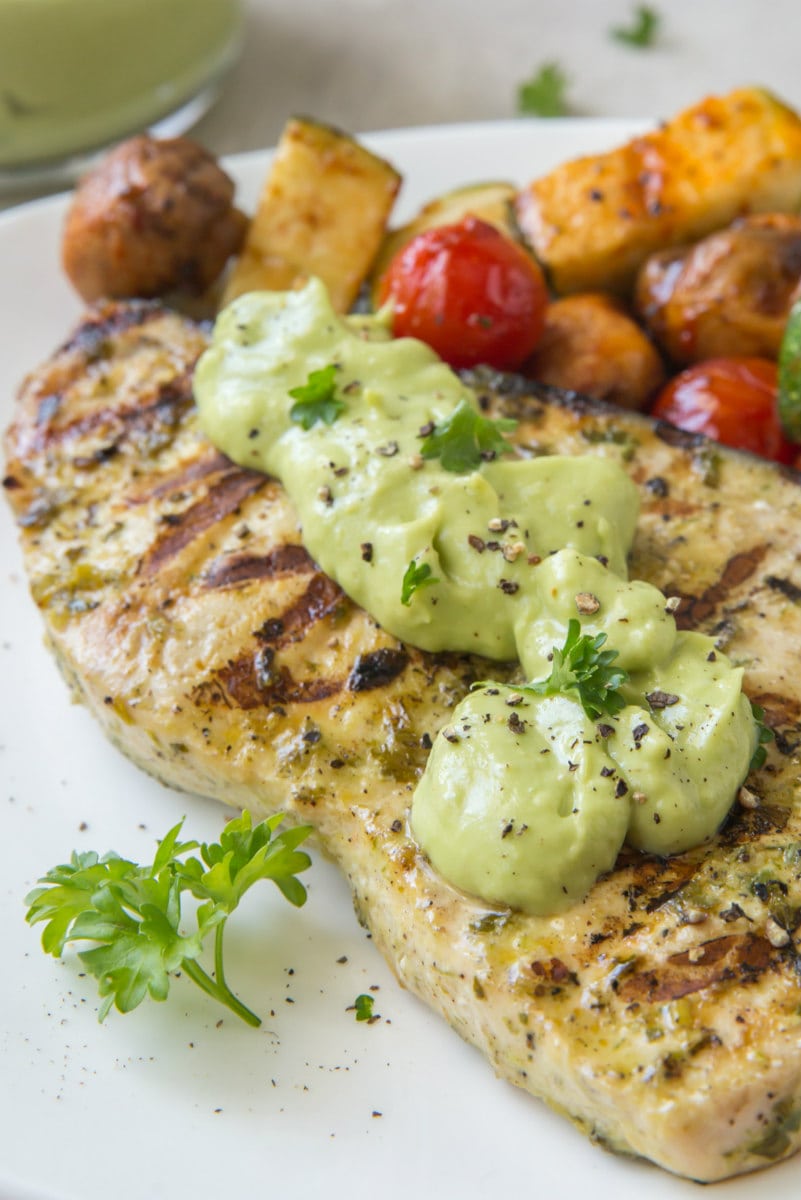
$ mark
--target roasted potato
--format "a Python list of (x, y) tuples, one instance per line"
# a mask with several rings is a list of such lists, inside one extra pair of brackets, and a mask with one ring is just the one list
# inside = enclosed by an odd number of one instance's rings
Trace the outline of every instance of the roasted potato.
[(163, 139), (140, 135), (121, 143), (84, 178), (76, 190), (67, 213), (63, 232), (62, 257), (65, 272), (83, 299), (153, 297), (179, 290), (200, 294), (218, 278), (229, 258), (239, 249), (245, 234), (247, 218), (233, 206), (234, 184), (208, 152), (187, 138)]
[(636, 309), (661, 347), (677, 365), (733, 355), (777, 357), (790, 308), (801, 292), (801, 217), (782, 214), (765, 214), (739, 219), (726, 230), (714, 234), (691, 247), (664, 251), (650, 257), (639, 272), (635, 295)]
[(568, 390), (576, 391), (632, 409), (642, 409), (665, 380), (665, 368), (658, 353), (644, 332), (626, 312), (615, 298), (605, 294), (587, 293), (556, 300), (547, 309), (545, 328), (537, 350), (524, 367), (524, 373), (531, 378)]

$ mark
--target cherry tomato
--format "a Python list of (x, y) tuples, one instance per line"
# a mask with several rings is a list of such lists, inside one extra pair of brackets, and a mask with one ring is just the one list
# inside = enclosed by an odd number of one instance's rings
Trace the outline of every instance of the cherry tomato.
[(677, 375), (659, 394), (651, 414), (690, 432), (700, 432), (729, 446), (750, 451), (758, 455), (784, 463), (791, 463), (798, 450), (784, 435), (779, 419), (777, 401), (777, 368), (774, 362), (762, 358), (733, 357), (708, 360), (695, 365)]
[(542, 272), (530, 255), (493, 226), (472, 216), (456, 224), (434, 228), (417, 235), (395, 255), (382, 281), (380, 301), (393, 300), (393, 331), (396, 336), (411, 336), (426, 342), (449, 364), (457, 368), (486, 364), (505, 371), (519, 366), (531, 355), (543, 331), (548, 295)]

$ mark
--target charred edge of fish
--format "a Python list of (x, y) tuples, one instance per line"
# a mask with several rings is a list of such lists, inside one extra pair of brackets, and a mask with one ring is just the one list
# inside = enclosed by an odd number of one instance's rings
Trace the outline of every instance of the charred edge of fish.
[(409, 661), (408, 653), (402, 648), (383, 647), (363, 655), (359, 655), (355, 662), (347, 682), (348, 691), (363, 692), (386, 686), (403, 673)]
[(774, 805), (762, 805), (754, 809), (746, 809), (739, 805), (734, 805), (719, 834), (721, 845), (734, 845), (757, 840), (771, 833), (780, 833), (785, 829), (790, 817), (790, 809)]

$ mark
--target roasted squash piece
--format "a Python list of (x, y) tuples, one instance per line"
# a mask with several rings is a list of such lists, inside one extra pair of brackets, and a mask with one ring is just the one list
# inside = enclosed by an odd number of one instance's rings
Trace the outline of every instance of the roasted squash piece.
[(534, 181), (519, 193), (515, 207), (519, 228), (548, 273), (553, 288), (560, 294), (589, 290), (608, 290), (628, 295), (640, 264), (654, 251), (699, 238), (748, 212), (793, 212), (801, 206), (801, 118), (764, 89), (739, 89), (723, 97), (708, 97), (659, 128), (609, 153), (577, 159)]
[(344, 313), (353, 305), (380, 245), (402, 179), (391, 165), (342, 132), (306, 119), (292, 118), (285, 127), (240, 256), (225, 287), (223, 303), (248, 290), (280, 290), (301, 285), (311, 275), (318, 275), (327, 285), (335, 309)]

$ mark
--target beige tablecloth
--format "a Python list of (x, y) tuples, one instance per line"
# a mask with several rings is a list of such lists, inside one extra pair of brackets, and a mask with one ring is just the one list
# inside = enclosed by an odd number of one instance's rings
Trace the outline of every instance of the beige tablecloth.
[[(566, 100), (572, 115), (664, 117), (708, 94), (755, 82), (767, 86), (801, 110), (799, 55), (801, 8), (797, 0), (650, 0), (660, 19), (656, 42), (646, 50), (630, 47), (612, 36), (613, 28), (631, 25), (637, 6), (625, 0), (495, 0), (490, 6), (473, 0), (246, 0), (244, 49), (215, 106), (197, 125), (194, 135), (219, 155), (273, 145), (288, 115), (308, 114), (353, 132), (429, 124), (515, 117), (519, 86), (547, 62), (557, 63), (567, 78)], [(27, 189), (13, 196), (15, 203), (43, 192)], [(0, 196), (0, 208), (13, 202), (8, 194)]]

